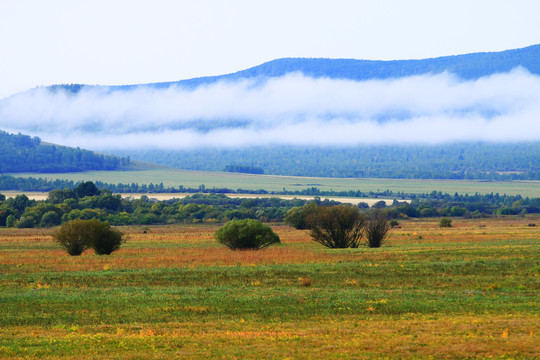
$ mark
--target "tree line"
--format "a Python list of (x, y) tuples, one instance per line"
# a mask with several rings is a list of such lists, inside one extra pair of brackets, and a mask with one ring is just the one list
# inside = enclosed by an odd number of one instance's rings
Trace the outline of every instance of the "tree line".
[[(296, 218), (302, 218), (304, 211), (314, 205), (326, 207), (340, 204), (336, 201), (322, 200), (317, 197), (312, 201), (296, 199), (287, 200), (276, 197), (252, 198), (232, 198), (220, 193), (197, 193), (181, 199), (158, 201), (142, 194), (139, 198), (124, 198), (106, 189), (100, 189), (92, 182), (83, 182), (72, 188), (58, 189), (50, 191), (46, 200), (40, 201), (32, 200), (23, 194), (10, 198), (0, 194), (0, 226), (27, 228), (56, 226), (75, 219), (108, 221), (111, 225), (140, 225), (186, 223), (220, 223), (235, 219), (253, 219), (265, 222), (291, 222)], [(408, 202), (396, 200), (389, 206), (382, 200), (370, 207), (367, 203), (360, 202), (357, 207), (362, 211), (376, 211), (388, 219), (401, 219), (423, 217), (483, 217), (505, 215), (521, 215), (529, 213), (540, 213), (540, 198), (524, 198), (520, 196), (513, 196), (493, 194), (468, 196), (456, 194), (452, 195), (434, 192), (423, 197), (417, 197)]]

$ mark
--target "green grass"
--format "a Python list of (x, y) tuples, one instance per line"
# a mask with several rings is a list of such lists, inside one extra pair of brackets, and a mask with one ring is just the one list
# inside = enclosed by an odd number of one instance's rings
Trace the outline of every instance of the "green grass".
[(391, 190), (395, 192), (402, 191), (409, 193), (428, 193), (434, 191), (440, 191), (451, 194), (457, 192), (461, 194), (488, 193), (495, 193), (511, 195), (521, 195), (527, 197), (540, 197), (540, 181), (522, 181), (492, 182), (465, 180), (420, 180), (398, 179), (365, 179), (343, 178), (319, 178), (246, 174), (182, 170), (164, 168), (135, 171), (96, 171), (77, 173), (46, 174), (38, 173), (10, 174), (15, 176), (47, 178), (51, 180), (58, 179), (64, 179), (76, 181), (101, 181), (114, 184), (121, 183), (128, 184), (132, 183), (147, 184), (151, 183), (158, 184), (162, 182), (167, 187), (183, 185), (185, 187), (198, 188), (202, 183), (208, 188), (222, 188), (255, 190), (262, 189), (269, 191), (281, 191), (285, 189), (291, 191), (315, 187), (325, 191), (359, 190), (365, 192)]

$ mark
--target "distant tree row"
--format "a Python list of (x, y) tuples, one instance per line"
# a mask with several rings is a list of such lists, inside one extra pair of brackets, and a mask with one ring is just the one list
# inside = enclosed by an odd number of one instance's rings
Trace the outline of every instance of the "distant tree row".
[[(196, 194), (180, 199), (161, 201), (151, 199), (146, 195), (142, 195), (139, 199), (123, 198), (119, 195), (114, 195), (108, 190), (100, 189), (92, 182), (79, 183), (75, 188), (56, 189), (49, 192), (47, 200), (43, 201), (30, 200), (26, 195), (18, 195), (9, 199), (0, 193), (0, 226), (28, 228), (33, 227), (51, 227), (74, 219), (108, 221), (111, 225), (194, 223), (220, 223), (235, 219), (253, 219), (266, 222), (280, 222), (284, 220), (298, 228), (309, 228), (307, 220), (314, 207), (337, 206), (340, 202), (316, 199), (311, 201), (297, 199), (287, 200), (276, 198), (230, 198), (223, 194)], [(444, 195), (437, 199), (427, 199), (417, 198), (408, 203), (395, 200), (389, 207), (383, 200), (370, 207), (365, 203), (359, 203), (357, 207), (360, 211), (375, 211), (388, 219), (399, 219), (423, 217), (482, 217), (506, 215), (521, 215), (529, 213), (540, 213), (540, 198), (531, 199), (527, 198), (491, 195), (469, 197), (457, 195)]]
[[(218, 188), (211, 188), (201, 185), (196, 188), (191, 188), (182, 186), (174, 187), (166, 187), (161, 183), (156, 185), (152, 184), (109, 184), (97, 181), (94, 186), (111, 193), (137, 193), (150, 195), (154, 193), (164, 192), (171, 193), (198, 193), (221, 194), (227, 193), (273, 195), (349, 197), (358, 198), (393, 198), (395, 203), (392, 212), (397, 206), (404, 215), (411, 217), (456, 216), (473, 216), (501, 214), (536, 213), (540, 212), (540, 198), (525, 198), (520, 195), (510, 195), (494, 193), (484, 194), (451, 194), (434, 191), (422, 194), (410, 194), (388, 190), (364, 192), (359, 190), (339, 191), (323, 191), (315, 187), (292, 191), (276, 191)], [(77, 188), (85, 183), (63, 180), (57, 180), (51, 181), (44, 179), (14, 177), (6, 175), (0, 175), (0, 189), (7, 190), (32, 191), (49, 191), (55, 190), (66, 191)], [(196, 196), (191, 198), (192, 202), (200, 204), (210, 204), (208, 198), (200, 198)], [(220, 199), (220, 203), (227, 199), (233, 205), (239, 205), (238, 200), (225, 197)], [(385, 200), (375, 204), (375, 208), (386, 208)], [(361, 202), (359, 206), (364, 208), (368, 205)], [(407, 199), (411, 204), (405, 203)]]
[(236, 165), (232, 164), (234, 165), (226, 165), (223, 170), (223, 171), (228, 172), (247, 173), (254, 174), (264, 174), (264, 170), (262, 169), (263, 168), (246, 165)]
[(43, 144), (39, 138), (20, 134), (10, 134), (0, 130), (0, 172), (67, 172), (93, 170), (115, 170), (122, 166), (128, 166), (130, 163), (130, 157), (123, 158), (95, 153), (91, 151), (75, 148)]
[[(93, 182), (84, 182), (71, 189), (51, 190), (46, 201), (33, 201), (23, 194), (8, 199), (0, 193), (0, 226), (26, 228), (55, 226), (75, 219), (108, 221), (111, 225), (188, 223), (215, 222), (224, 222), (234, 219), (256, 219), (262, 221), (282, 221), (288, 211), (295, 206), (302, 206), (308, 201), (302, 200), (285, 200), (277, 198), (245, 199), (233, 199), (221, 194), (213, 194), (209, 195), (197, 194), (181, 199), (176, 199), (160, 202), (150, 199), (144, 194), (138, 199), (127, 199), (103, 189), (99, 190)], [(322, 203), (329, 205), (337, 203), (327, 201)]]

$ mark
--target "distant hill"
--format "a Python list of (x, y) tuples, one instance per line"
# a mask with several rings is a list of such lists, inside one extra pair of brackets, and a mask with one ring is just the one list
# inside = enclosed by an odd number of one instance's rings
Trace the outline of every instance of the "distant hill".
[[(431, 73), (451, 72), (464, 79), (475, 79), (497, 73), (507, 72), (517, 67), (522, 67), (534, 74), (540, 74), (540, 44), (523, 48), (496, 52), (488, 52), (449, 56), (417, 60), (397, 60), (389, 61), (317, 58), (285, 58), (273, 60), (248, 69), (225, 75), (195, 78), (186, 80), (135, 85), (115, 86), (99, 86), (112, 90), (128, 90), (143, 86), (158, 88), (167, 88), (174, 85), (181, 87), (192, 88), (202, 85), (212, 84), (218, 81), (257, 78), (263, 79), (282, 76), (289, 73), (300, 72), (307, 76), (315, 78), (323, 78), (361, 80), (396, 78)], [(75, 94), (86, 86), (97, 87), (80, 84), (51, 85), (50, 90), (66, 89)]]
[(129, 157), (121, 158), (113, 156), (100, 154), (90, 151), (77, 148), (73, 148), (43, 143), (40, 138), (19, 134), (10, 134), (0, 130), (0, 173), (13, 172), (74, 172), (92, 170), (115, 170), (120, 168), (129, 166), (131, 161)]

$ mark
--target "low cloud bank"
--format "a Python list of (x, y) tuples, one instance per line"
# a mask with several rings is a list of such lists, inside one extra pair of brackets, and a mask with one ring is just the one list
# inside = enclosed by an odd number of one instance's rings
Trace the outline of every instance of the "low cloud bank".
[(438, 143), (452, 141), (540, 141), (540, 77), (519, 68), (509, 73), (498, 74), (472, 81), (463, 81), (448, 73), (410, 77), (388, 80), (356, 81), (329, 79), (314, 79), (297, 73), (264, 81), (246, 80), (235, 82), (222, 82), (189, 90), (176, 87), (161, 89), (142, 87), (127, 91), (108, 91), (104, 88), (87, 88), (75, 95), (61, 91), (54, 92), (41, 88), (0, 101), (0, 129), (38, 136), (47, 141), (97, 150), (138, 148), (145, 147), (186, 149), (201, 147), (231, 147), (280, 144), (293, 145), (343, 145), (405, 143)]

